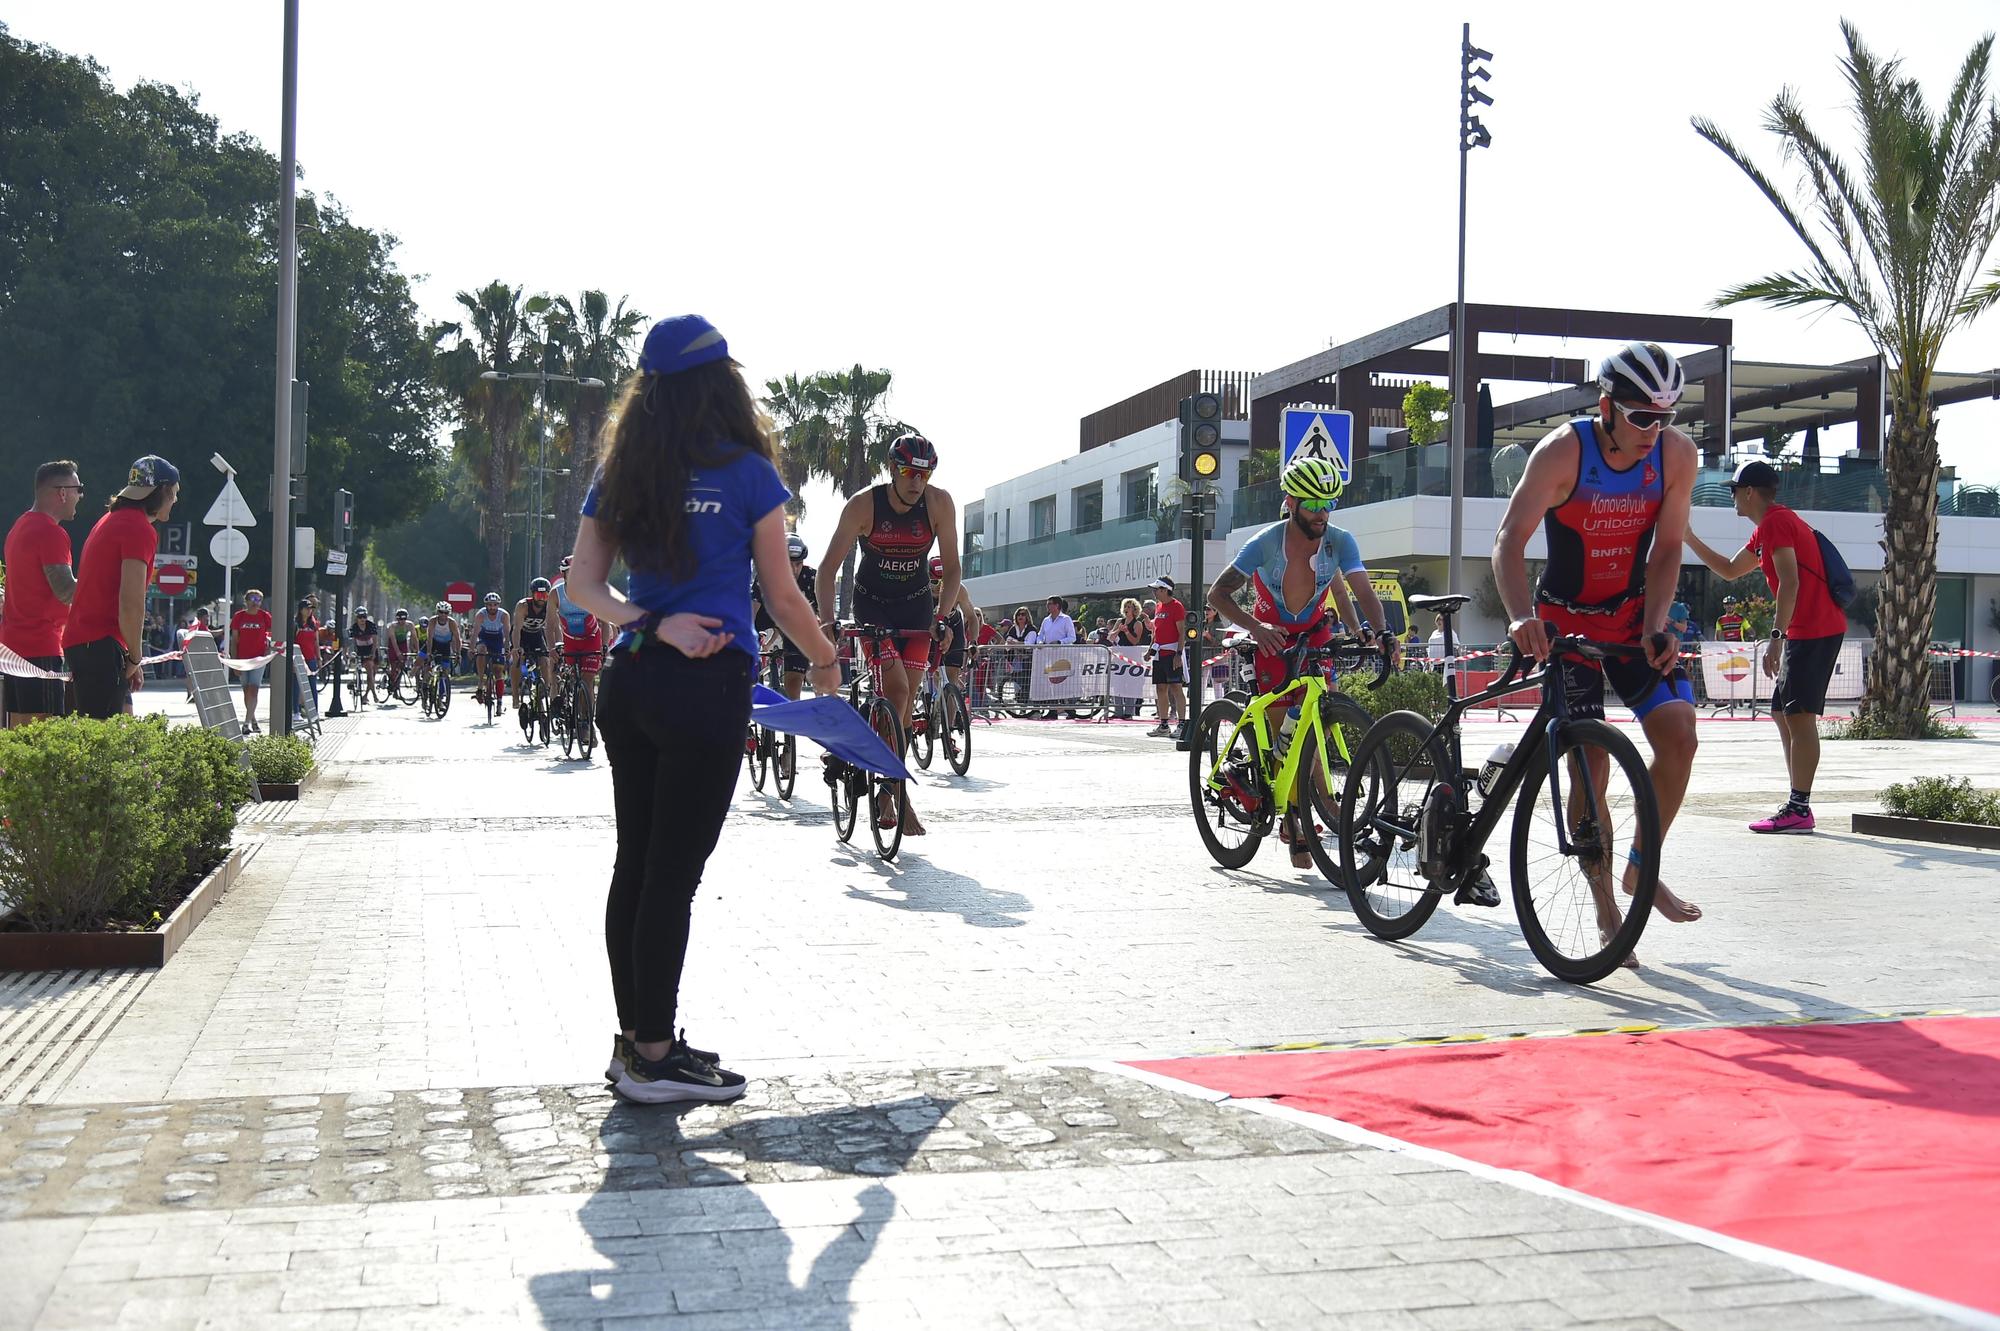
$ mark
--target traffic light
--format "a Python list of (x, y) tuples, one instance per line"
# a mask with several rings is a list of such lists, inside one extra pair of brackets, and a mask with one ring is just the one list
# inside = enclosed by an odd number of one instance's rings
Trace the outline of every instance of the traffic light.
[(1492, 53), (1471, 45), (1468, 23), (1464, 30), (1461, 52), (1461, 122), (1460, 145), (1461, 153), (1491, 145), (1492, 137), (1474, 108), (1481, 105), (1490, 106), (1495, 100), (1475, 84), (1481, 81), (1490, 81), (1490, 71), (1477, 63), (1493, 60)]
[(1220, 475), (1222, 459), (1221, 404), (1219, 397), (1212, 393), (1199, 393), (1181, 400), (1179, 413), (1180, 473), (1182, 479), (1194, 484), (1215, 482)]
[(349, 547), (353, 533), (353, 497), (350, 491), (343, 489), (338, 489), (335, 498), (335, 538), (331, 547), (344, 551)]

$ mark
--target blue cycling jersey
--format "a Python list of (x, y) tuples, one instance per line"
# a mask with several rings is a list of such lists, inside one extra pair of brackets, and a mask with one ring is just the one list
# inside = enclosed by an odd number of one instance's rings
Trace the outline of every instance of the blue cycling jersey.
[(1282, 590), (1286, 566), (1285, 531), (1291, 520), (1287, 518), (1272, 524), (1248, 540), (1232, 561), (1232, 567), (1252, 578), (1256, 592), (1255, 617), (1266, 622), (1294, 626), (1314, 623), (1323, 615), (1327, 593), (1336, 578), (1353, 573), (1365, 573), (1358, 546), (1350, 532), (1329, 523), (1313, 561), (1315, 590), (1303, 609), (1294, 614), (1286, 607)]

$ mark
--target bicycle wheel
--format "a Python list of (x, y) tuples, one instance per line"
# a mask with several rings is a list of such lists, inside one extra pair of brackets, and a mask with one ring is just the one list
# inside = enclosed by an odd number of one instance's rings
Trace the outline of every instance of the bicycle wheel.
[(551, 742), (552, 730), (551, 702), (546, 688), (538, 678), (535, 691), (533, 708), (535, 720), (536, 738), (540, 746), (547, 747)]
[[(903, 836), (903, 824), (909, 814), (906, 782), (870, 773), (867, 780), (868, 818), (878, 853), (885, 860), (892, 860), (899, 850)], [(876, 698), (871, 701), (868, 714), (871, 727), (880, 736), (891, 753), (903, 753), (904, 741), (900, 723), (887, 699)], [(885, 812), (891, 816), (893, 826), (888, 828), (881, 826)]]
[[(1345, 694), (1330, 692), (1322, 696), (1320, 707), (1325, 740), (1326, 769), (1322, 772), (1316, 755), (1308, 755), (1300, 767), (1302, 815), (1296, 819), (1294, 835), (1306, 845), (1318, 870), (1333, 884), (1346, 887), (1346, 871), (1328, 837), (1338, 835), (1340, 798), (1344, 792), (1352, 759), (1372, 723), (1372, 717), (1361, 705)], [(1379, 872), (1379, 865), (1370, 860), (1362, 865), (1364, 871)]]
[[(1533, 764), (1523, 781), (1514, 817), (1511, 864), (1515, 908), (1525, 937), (1537, 959), (1553, 976), (1576, 983), (1593, 983), (1617, 969), (1632, 952), (1647, 923), (1657, 890), (1661, 840), (1657, 800), (1651, 779), (1632, 740), (1601, 720), (1566, 721), (1554, 741), (1570, 849), (1566, 852), (1557, 845), (1556, 805), (1543, 790), (1549, 771), (1546, 761)], [(1621, 904), (1619, 888), (1629, 851), (1638, 862), (1635, 891)], [(1592, 800), (1583, 773), (1586, 764), (1602, 769), (1608, 777), (1603, 795)]]
[(967, 773), (971, 759), (972, 743), (971, 715), (966, 699), (957, 685), (947, 684), (942, 692), (942, 739), (947, 760), (955, 773), (962, 776)]
[(860, 804), (866, 799), (867, 787), (865, 776), (841, 760), (833, 759), (829, 756), (829, 783), (836, 836), (839, 842), (848, 843), (852, 838)]
[(575, 745), (575, 718), (577, 699), (574, 681), (568, 681), (564, 686), (555, 705), (552, 721), (554, 732), (562, 747), (565, 761), (573, 756)]
[(789, 802), (793, 798), (797, 775), (797, 743), (795, 734), (784, 733), (779, 740), (773, 764), (775, 772), (775, 786), (778, 797)]
[(390, 686), (387, 670), (378, 668), (374, 677), (374, 682), (370, 690), (373, 699), (378, 705), (387, 703), (393, 696), (393, 691)]
[(594, 719), (594, 702), (586, 684), (580, 679), (577, 688), (577, 712), (573, 729), (580, 757), (586, 762), (590, 761), (598, 739)]
[(928, 692), (922, 692), (916, 702), (907, 742), (910, 753), (922, 770), (929, 770), (936, 746), (935, 729), (937, 722), (937, 710), (934, 699)]
[(418, 691), (413, 671), (406, 665), (396, 672), (391, 692), (397, 701), (405, 704), (414, 701)]
[[(1231, 737), (1243, 710), (1227, 700), (1217, 700), (1204, 708), (1189, 756), (1189, 788), (1193, 812), (1205, 847), (1220, 866), (1231, 869), (1243, 867), (1254, 857), (1261, 839), (1269, 829), (1268, 797), (1263, 787), (1261, 756), (1251, 729), (1245, 726)], [(1240, 783), (1246, 784), (1257, 800), (1256, 807), (1247, 807), (1241, 790), (1219, 789), (1210, 784), (1213, 773), (1220, 782), (1222, 772), (1233, 772)]]
[(1420, 869), (1419, 823), (1435, 789), (1448, 793), (1438, 778), (1449, 770), (1444, 745), (1424, 716), (1399, 710), (1374, 721), (1352, 757), (1337, 817), (1343, 887), (1356, 914), (1373, 936), (1394, 941), (1415, 933), (1433, 914), (1441, 898)]
[(433, 693), (426, 679), (418, 689), (418, 699), (423, 715), (428, 718), (434, 714), (434, 702)]
[(441, 669), (437, 674), (435, 689), (436, 693), (435, 706), (436, 715), (441, 719), (447, 714), (451, 698), (451, 677)]
[(748, 733), (750, 737), (746, 751), (746, 758), (753, 786), (759, 793), (763, 791), (768, 776), (770, 755), (765, 730), (753, 722)]

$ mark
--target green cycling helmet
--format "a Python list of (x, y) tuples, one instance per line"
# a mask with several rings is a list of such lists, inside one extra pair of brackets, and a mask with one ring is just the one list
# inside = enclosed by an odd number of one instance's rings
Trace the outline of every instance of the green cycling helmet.
[(1280, 480), (1281, 489), (1286, 494), (1300, 499), (1331, 502), (1338, 500), (1344, 487), (1339, 468), (1333, 461), (1322, 457), (1299, 457), (1284, 468)]

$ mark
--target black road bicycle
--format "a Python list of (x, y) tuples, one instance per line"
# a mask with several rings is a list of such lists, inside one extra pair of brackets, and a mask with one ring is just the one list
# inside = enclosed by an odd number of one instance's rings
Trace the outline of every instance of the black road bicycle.
[(562, 743), (565, 759), (575, 755), (589, 762), (596, 742), (592, 697), (581, 670), (581, 654), (565, 652), (558, 672), (550, 722), (555, 736)]
[[(1605, 720), (1571, 717), (1560, 660), (1600, 664), (1609, 658), (1645, 659), (1644, 647), (1607, 644), (1552, 633), (1549, 665), (1522, 677), (1527, 662), (1510, 642), (1501, 676), (1483, 691), (1451, 700), (1437, 725), (1414, 712), (1393, 712), (1374, 722), (1354, 754), (1337, 817), (1346, 892), (1362, 923), (1379, 939), (1402, 939), (1422, 928), (1446, 893), (1470, 900), (1491, 864), (1483, 848), (1513, 800), (1510, 866), (1515, 913), (1533, 954), (1550, 973), (1566, 981), (1589, 984), (1611, 973), (1630, 956), (1649, 918), (1658, 886), (1662, 835), (1656, 796), (1649, 772), (1631, 740)], [(1467, 708), (1537, 685), (1543, 698), (1521, 744), (1470, 774), (1462, 766), (1460, 721)], [(1453, 655), (1451, 616), (1472, 598), (1455, 594), (1409, 597), (1412, 607), (1437, 613), (1444, 627), (1446, 657)], [(1635, 871), (1628, 895), (1619, 890), (1628, 864)]]

